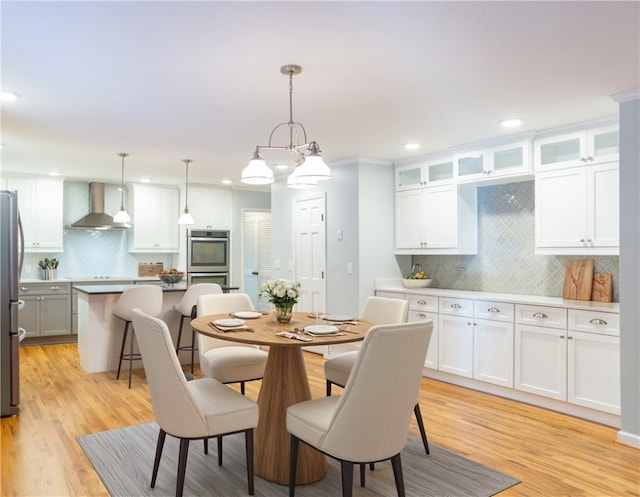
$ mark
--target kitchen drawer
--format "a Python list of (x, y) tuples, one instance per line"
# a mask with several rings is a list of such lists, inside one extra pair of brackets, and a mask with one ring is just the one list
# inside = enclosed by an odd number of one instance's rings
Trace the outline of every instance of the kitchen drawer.
[(405, 294), (403, 293), (396, 292), (380, 291), (376, 291), (375, 294), (376, 296), (390, 298), (401, 299), (405, 299)]
[(438, 312), (438, 296), (430, 296), (414, 294), (406, 294), (406, 298), (409, 302), (409, 309), (419, 311), (424, 311), (436, 313)]
[(527, 324), (537, 326), (562, 329), (567, 329), (567, 309), (554, 307), (531, 305), (524, 305), (518, 304), (516, 307), (516, 322), (522, 324)]
[(580, 331), (588, 333), (594, 333), (613, 336), (620, 336), (620, 330), (619, 314), (594, 311), (568, 309), (568, 329), (572, 331)]
[(444, 314), (461, 316), (472, 317), (473, 315), (473, 301), (474, 300), (444, 297), (440, 297), (439, 302), (440, 313)]
[(510, 322), (514, 322), (514, 304), (501, 302), (485, 301), (474, 301), (474, 318), (491, 320), (495, 321)]
[(51, 282), (47, 283), (39, 283), (19, 284), (19, 295), (44, 295), (67, 294), (71, 294), (71, 283), (56, 283)]

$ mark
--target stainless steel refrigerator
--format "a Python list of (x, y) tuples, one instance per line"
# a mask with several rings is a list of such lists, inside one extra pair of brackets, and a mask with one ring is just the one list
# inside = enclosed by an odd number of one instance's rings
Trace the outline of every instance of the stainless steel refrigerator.
[(18, 296), (20, 268), (22, 264), (22, 254), (23, 240), (19, 217), (17, 197), (17, 192), (0, 191), (0, 416), (8, 416), (17, 414), (19, 410), (19, 349), (20, 333), (18, 325), (18, 311), (20, 304)]

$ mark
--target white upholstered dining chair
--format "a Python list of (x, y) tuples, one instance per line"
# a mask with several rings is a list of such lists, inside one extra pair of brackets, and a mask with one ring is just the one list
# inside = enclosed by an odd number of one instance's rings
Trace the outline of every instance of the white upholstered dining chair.
[(404, 485), (400, 453), (406, 444), (413, 407), (419, 391), (424, 362), (433, 328), (433, 321), (427, 321), (373, 326), (368, 332), (359, 351), (342, 395), (315, 399), (292, 405), (287, 409), (286, 424), (290, 437), (290, 467), (289, 496), (294, 497), (298, 447), (300, 441), (340, 461), (342, 476), (342, 497), (350, 497), (352, 493), (354, 464), (360, 465), (362, 476), (364, 464), (391, 459), (399, 497), (404, 497)]
[[(180, 440), (176, 487), (176, 497), (181, 497), (183, 492), (188, 451), (190, 440), (217, 438), (219, 440), (225, 435), (241, 432), (245, 433), (246, 462), (249, 495), (254, 495), (253, 445), (253, 430), (257, 425), (259, 408), (255, 402), (210, 377), (187, 381), (178, 360), (167, 325), (162, 320), (145, 314), (140, 309), (133, 309), (132, 320), (138, 335), (138, 341), (148, 381), (156, 421), (160, 428), (150, 486), (154, 488), (166, 436), (168, 434)], [(221, 464), (221, 452), (218, 452), (219, 464)]]
[[(374, 296), (370, 296), (367, 300), (362, 312), (361, 318), (374, 324), (389, 324), (406, 322), (408, 310), (408, 300)], [(327, 360), (324, 365), (324, 369), (326, 381), (326, 395), (331, 397), (332, 385), (345, 386), (357, 356), (357, 351), (351, 351)], [(415, 403), (414, 413), (426, 454), (430, 453), (426, 431), (418, 402)]]
[[(262, 379), (268, 354), (257, 346), (241, 344), (214, 338), (198, 333), (197, 338), (201, 373), (206, 377), (213, 378), (223, 383), (240, 383), (241, 392), (245, 394), (245, 382)], [(197, 301), (197, 313), (198, 317), (207, 315), (254, 310), (250, 297), (246, 294), (240, 293), (224, 293), (222, 294), (210, 294), (200, 296)]]
[(191, 341), (190, 345), (181, 345), (182, 332), (185, 319), (190, 319), (195, 316), (194, 309), (197, 304), (197, 300), (201, 295), (210, 294), (219, 294), (223, 293), (222, 287), (215, 283), (201, 283), (190, 285), (187, 289), (179, 303), (174, 305), (174, 310), (180, 314), (180, 322), (178, 330), (178, 334), (176, 344), (176, 355), (182, 350), (190, 352), (191, 365), (190, 370), (192, 376), (194, 372), (194, 356), (196, 348), (195, 339), (195, 331), (191, 329)]

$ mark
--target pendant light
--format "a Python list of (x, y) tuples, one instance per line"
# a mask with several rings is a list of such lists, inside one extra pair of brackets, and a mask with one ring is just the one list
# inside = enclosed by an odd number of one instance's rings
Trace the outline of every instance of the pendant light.
[[(299, 74), (302, 70), (301, 66), (289, 64), (280, 67), (280, 72), (289, 77), (289, 121), (281, 123), (273, 128), (270, 135), (268, 145), (258, 145), (248, 166), (242, 171), (241, 182), (246, 184), (263, 185), (273, 183), (274, 179), (273, 173), (260, 154), (261, 150), (285, 150), (297, 156), (296, 162), (302, 163), (296, 168), (295, 176), (290, 176), (286, 185), (293, 188), (311, 188), (317, 185), (317, 181), (329, 179), (331, 175), (329, 167), (324, 163), (319, 146), (315, 141), (308, 142), (305, 128), (302, 124), (293, 120), (293, 102), (292, 98), (293, 86), (293, 76)], [(289, 142), (287, 145), (274, 145), (272, 140), (277, 130), (282, 127), (287, 129)]]
[(184, 159), (183, 161), (185, 164), (186, 173), (185, 186), (185, 207), (183, 212), (178, 221), (178, 224), (183, 225), (189, 225), (194, 224), (194, 220), (191, 214), (190, 214), (187, 202), (188, 200), (188, 172), (189, 164), (193, 161), (189, 159)]
[(121, 204), (120, 209), (114, 216), (113, 221), (115, 224), (126, 225), (130, 225), (131, 220), (131, 216), (127, 212), (124, 206), (124, 158), (130, 155), (127, 153), (117, 153), (121, 158)]

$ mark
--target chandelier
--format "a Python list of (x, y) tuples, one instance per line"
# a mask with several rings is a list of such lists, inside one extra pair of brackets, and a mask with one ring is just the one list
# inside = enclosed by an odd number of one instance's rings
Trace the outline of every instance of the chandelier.
[[(289, 76), (289, 121), (279, 124), (272, 129), (267, 145), (257, 145), (248, 166), (242, 171), (241, 182), (246, 184), (261, 185), (273, 183), (274, 179), (273, 172), (262, 157), (261, 150), (284, 150), (296, 155), (296, 165), (295, 169), (288, 179), (287, 186), (297, 188), (306, 188), (316, 186), (318, 181), (329, 179), (331, 175), (330, 169), (322, 160), (320, 147), (316, 141), (308, 142), (305, 127), (300, 123), (293, 120), (292, 99), (293, 86), (292, 81), (294, 75), (299, 74), (302, 70), (301, 66), (289, 64), (280, 68), (281, 73)], [(276, 131), (284, 127), (288, 128), (289, 145), (274, 145), (272, 141)]]

